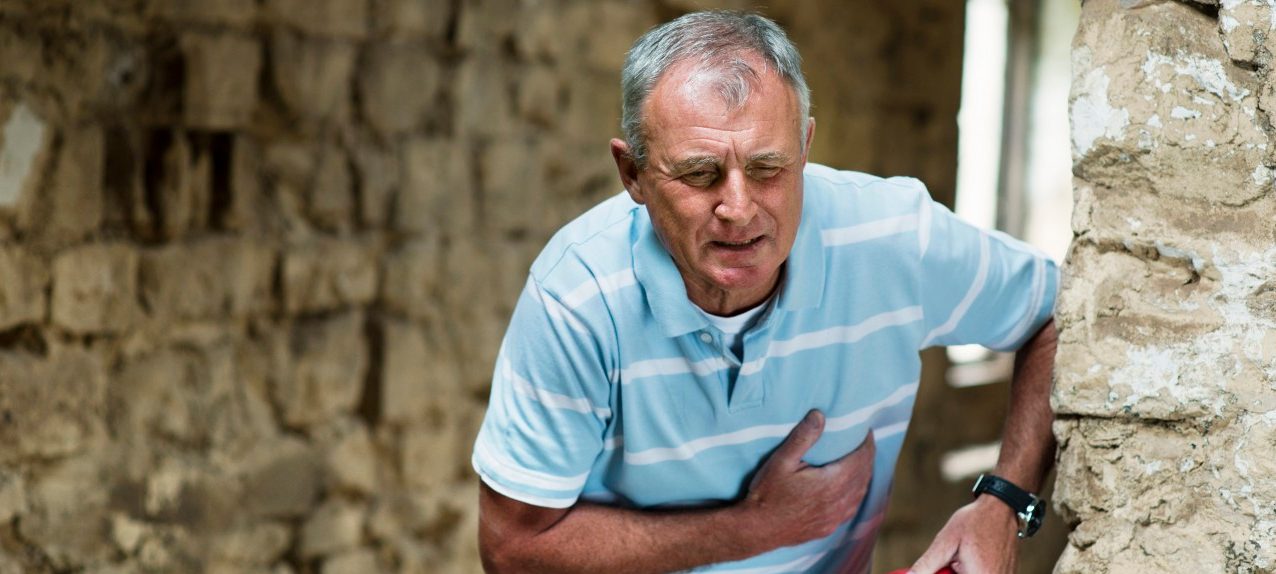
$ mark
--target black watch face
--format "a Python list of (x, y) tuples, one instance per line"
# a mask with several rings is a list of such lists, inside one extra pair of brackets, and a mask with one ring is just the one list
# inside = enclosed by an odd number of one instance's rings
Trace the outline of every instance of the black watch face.
[(1044, 505), (1037, 504), (1032, 506), (1030, 511), (1027, 512), (1027, 520), (1026, 520), (1024, 536), (1033, 536), (1042, 525), (1045, 512)]

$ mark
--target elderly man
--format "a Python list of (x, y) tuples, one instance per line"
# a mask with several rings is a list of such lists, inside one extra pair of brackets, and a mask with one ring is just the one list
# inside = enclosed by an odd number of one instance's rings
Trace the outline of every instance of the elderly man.
[(710, 11), (685, 16), (647, 32), (631, 49), (622, 75), (624, 138), (610, 143), (624, 190), (561, 229), (535, 261), (498, 357), (489, 409), (472, 460), (482, 480), (480, 541), (486, 568), (499, 572), (664, 572), (680, 570), (750, 573), (867, 571), (917, 389), (921, 348), (970, 343), (1020, 351), (997, 474), (981, 479), (975, 500), (956, 512), (912, 570), (928, 574), (953, 563), (962, 572), (1009, 572), (1015, 564), (1017, 537), (1034, 531), (1041, 505), (1033, 496), (1053, 456), (1048, 399), (1054, 342), (1050, 319), (1058, 277), (1053, 263), (1012, 238), (972, 228), (932, 201), (916, 179), (880, 178), (806, 163), (815, 124), (796, 50), (776, 24), (757, 15)]

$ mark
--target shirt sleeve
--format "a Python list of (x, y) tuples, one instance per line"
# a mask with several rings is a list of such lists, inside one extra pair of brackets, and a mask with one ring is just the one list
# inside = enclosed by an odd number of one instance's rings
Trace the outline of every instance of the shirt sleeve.
[(566, 508), (575, 504), (587, 480), (591, 466), (603, 448), (603, 433), (611, 417), (608, 369), (598, 326), (593, 326), (530, 278), (520, 297), (497, 358), (488, 409), (478, 435), (472, 459), (473, 466), (486, 485), (508, 497), (536, 506)]
[(1051, 317), (1058, 287), (1058, 267), (1050, 258), (1027, 244), (1001, 232), (983, 230), (960, 219), (945, 207), (923, 196), (919, 226), (921, 255), (920, 290), (922, 295), (925, 332), (921, 348), (939, 345), (979, 344), (998, 351), (1018, 350)]

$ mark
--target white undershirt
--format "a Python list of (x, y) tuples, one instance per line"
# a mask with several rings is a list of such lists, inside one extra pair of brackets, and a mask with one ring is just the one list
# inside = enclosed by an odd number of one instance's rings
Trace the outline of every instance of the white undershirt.
[(736, 315), (728, 317), (719, 316), (705, 311), (697, 306), (698, 310), (719, 330), (723, 333), (726, 345), (738, 358), (743, 358), (743, 349), (744, 335), (756, 322), (759, 317), (771, 303), (772, 297), (750, 309)]

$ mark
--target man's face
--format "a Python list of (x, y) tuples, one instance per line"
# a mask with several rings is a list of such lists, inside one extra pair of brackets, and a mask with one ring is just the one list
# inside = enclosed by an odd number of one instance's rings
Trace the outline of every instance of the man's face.
[(628, 150), (620, 140), (613, 140), (612, 147), (631, 197), (647, 207), (656, 231), (678, 267), (692, 301), (710, 312), (728, 315), (750, 307), (765, 299), (775, 287), (798, 230), (802, 205), (802, 170), (805, 164), (807, 146), (801, 142), (795, 94), (779, 76), (770, 71), (753, 83), (749, 98), (741, 108), (732, 110), (717, 91), (713, 75), (696, 74), (693, 66), (684, 62), (665, 72), (645, 104), (644, 114), (649, 158), (644, 168), (630, 167), (631, 178), (626, 178), (626, 168), (616, 146)]

